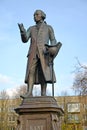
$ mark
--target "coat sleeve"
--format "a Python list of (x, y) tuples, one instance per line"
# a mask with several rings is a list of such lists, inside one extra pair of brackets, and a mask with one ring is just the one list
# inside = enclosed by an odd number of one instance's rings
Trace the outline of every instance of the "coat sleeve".
[(55, 36), (53, 28), (49, 25), (48, 27), (49, 29), (49, 35), (50, 43), (51, 45), (55, 45), (57, 42), (55, 38)]
[(30, 37), (30, 26), (27, 30), (27, 32), (25, 28), (21, 33), (21, 36), (22, 42), (26, 43), (28, 41)]

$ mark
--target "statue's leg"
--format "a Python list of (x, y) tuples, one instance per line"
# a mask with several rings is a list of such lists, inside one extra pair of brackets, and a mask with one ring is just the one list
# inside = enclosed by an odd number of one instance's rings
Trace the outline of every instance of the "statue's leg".
[(31, 96), (32, 96), (33, 87), (35, 78), (35, 71), (38, 63), (37, 59), (34, 59), (31, 66), (29, 73), (28, 86), (28, 95)]
[(33, 81), (33, 74), (31, 74), (29, 75), (28, 88), (28, 93), (26, 93), (30, 96), (32, 96), (33, 86), (34, 82)]
[(41, 96), (46, 96), (46, 93), (47, 83), (43, 82), (41, 84)]

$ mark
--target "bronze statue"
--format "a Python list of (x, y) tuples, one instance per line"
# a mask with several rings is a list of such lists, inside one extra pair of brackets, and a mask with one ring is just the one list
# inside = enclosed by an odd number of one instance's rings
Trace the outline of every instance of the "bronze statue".
[[(18, 25), (20, 30), (22, 42), (26, 43), (30, 38), (30, 45), (29, 50), (27, 56), (28, 58), (26, 71), (25, 82), (26, 84), (27, 82), (28, 88), (27, 92), (26, 97), (31, 96), (32, 96), (33, 85), (36, 84), (41, 84), (41, 96), (46, 96), (46, 93), (47, 83), (52, 83), (56, 82), (55, 74), (54, 73), (54, 69), (52, 72), (52, 65), (53, 57), (55, 57), (56, 56), (61, 45), (61, 43), (57, 43), (56, 39), (55, 38), (53, 28), (44, 21), (46, 17), (46, 14), (41, 10), (36, 10), (34, 14), (34, 20), (36, 24), (37, 25), (31, 26), (26, 30), (21, 22), (21, 24), (18, 23)], [(49, 44), (49, 39), (50, 41), (50, 47)], [(50, 48), (54, 48), (53, 50)]]

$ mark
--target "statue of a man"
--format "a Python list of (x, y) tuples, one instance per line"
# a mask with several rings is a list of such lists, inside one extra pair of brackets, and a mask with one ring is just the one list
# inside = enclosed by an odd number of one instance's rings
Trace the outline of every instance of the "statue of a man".
[[(34, 20), (36, 24), (37, 25), (31, 26), (26, 30), (21, 22), (21, 24), (18, 24), (20, 30), (22, 42), (26, 43), (30, 38), (30, 45), (29, 50), (27, 56), (28, 58), (26, 71), (25, 82), (26, 84), (27, 82), (28, 88), (26, 96), (32, 96), (33, 85), (36, 84), (41, 84), (41, 96), (46, 96), (46, 93), (47, 83), (52, 83), (52, 77), (51, 75), (52, 71), (50, 71), (50, 67), (47, 54), (46, 53), (46, 46), (44, 45), (48, 45), (50, 39), (50, 45), (56, 45), (57, 43), (54, 34), (53, 28), (44, 21), (46, 17), (46, 14), (41, 10), (36, 10), (34, 14)], [(53, 70), (53, 82), (57, 81), (56, 80), (55, 75)]]

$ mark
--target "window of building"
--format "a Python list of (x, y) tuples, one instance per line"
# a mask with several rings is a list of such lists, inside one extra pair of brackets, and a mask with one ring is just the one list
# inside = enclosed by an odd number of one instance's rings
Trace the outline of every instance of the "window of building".
[(68, 123), (79, 123), (80, 122), (80, 118), (78, 114), (68, 114), (68, 119), (67, 117)]
[(67, 106), (67, 111), (70, 112), (80, 112), (80, 103), (68, 103)]
[(84, 104), (84, 109), (87, 110), (87, 104)]
[(87, 114), (85, 114), (84, 116), (83, 114), (83, 118), (86, 122), (87, 120)]
[(0, 110), (0, 112), (4, 112), (6, 109), (7, 108), (1, 107)]
[(9, 116), (8, 119), (10, 122), (16, 121), (15, 120), (15, 116), (11, 115), (13, 116)]

